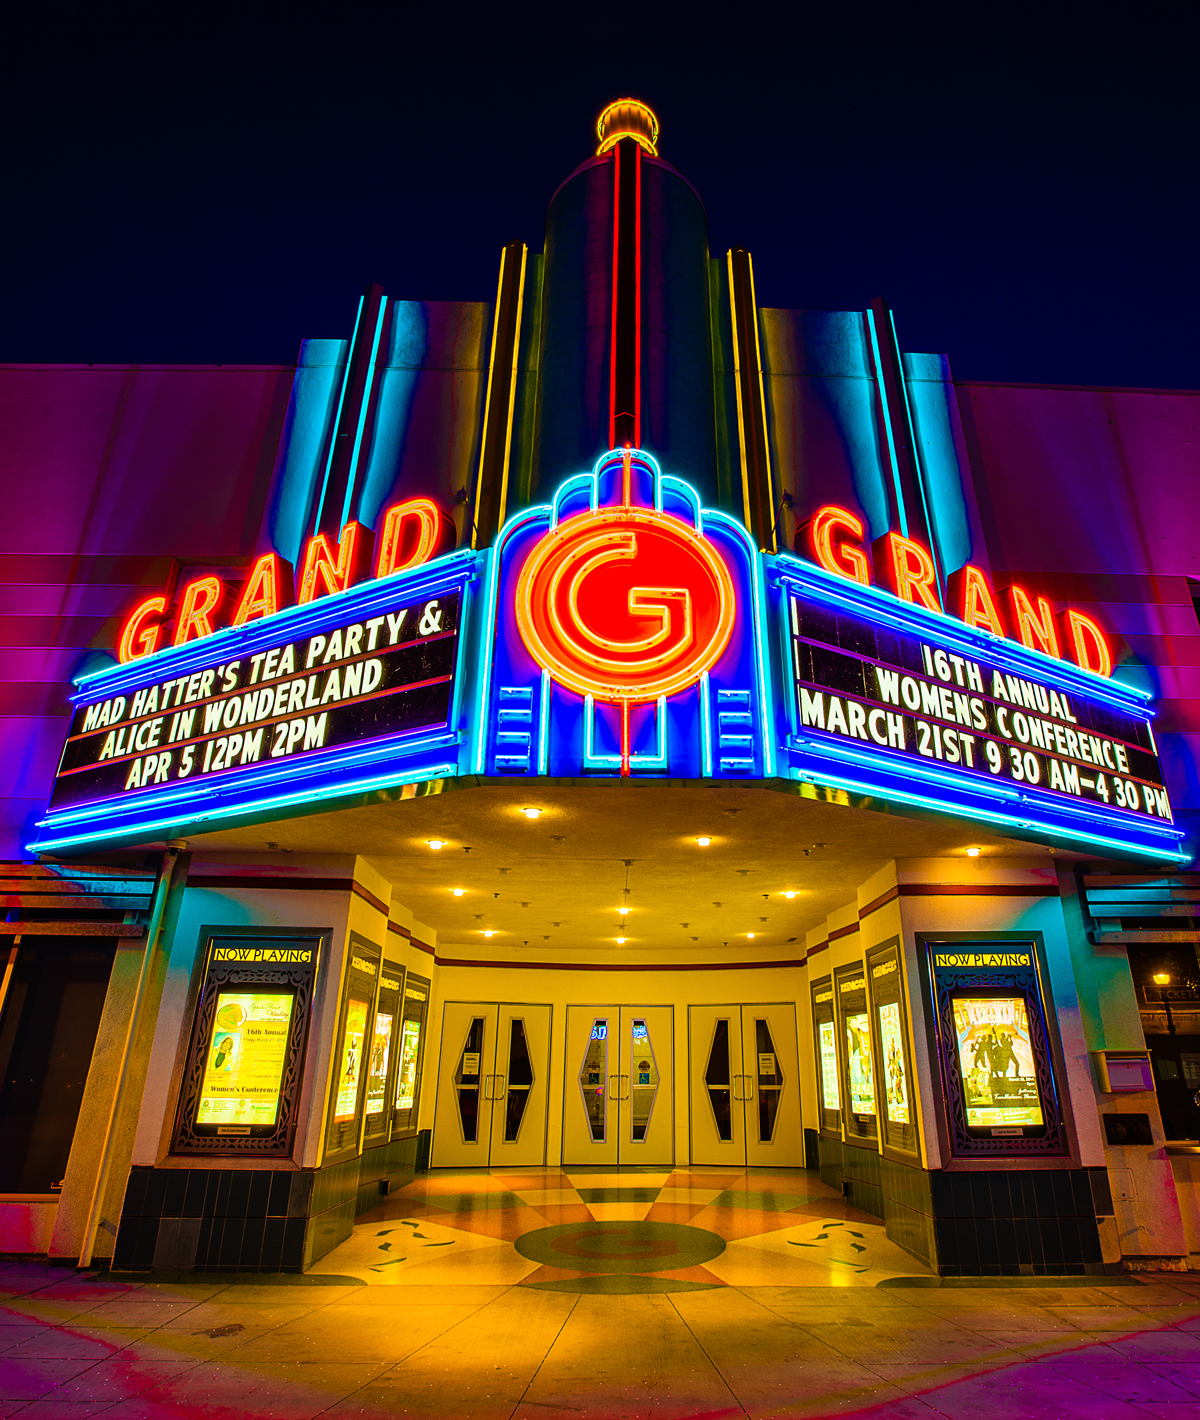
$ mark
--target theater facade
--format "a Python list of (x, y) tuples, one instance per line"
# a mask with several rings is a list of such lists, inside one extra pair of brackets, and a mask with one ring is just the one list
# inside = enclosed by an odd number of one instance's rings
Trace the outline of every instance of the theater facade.
[(551, 197), (543, 252), (505, 246), (493, 301), (422, 302), (367, 288), (346, 337), (305, 340), (295, 367), (3, 366), (0, 380), (12, 551), (4, 555), (4, 954), (0, 1004), (0, 1248), (134, 1271), (304, 1271), (350, 1236), (356, 1218), (423, 1169), (647, 1168), (681, 1164), (818, 1170), (922, 1266), (944, 1275), (1057, 1275), (1200, 1267), (1200, 878), (1194, 870), (1200, 704), (1194, 393), (956, 382), (946, 356), (903, 352), (888, 305), (834, 313), (760, 306), (750, 252), (710, 253), (701, 197), (660, 154), (657, 117), (628, 99), (600, 115), (593, 151)]

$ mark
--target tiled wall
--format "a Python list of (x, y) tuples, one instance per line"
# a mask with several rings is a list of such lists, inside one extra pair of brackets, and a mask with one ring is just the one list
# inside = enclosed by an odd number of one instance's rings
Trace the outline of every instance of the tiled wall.
[(384, 1184), (398, 1188), (415, 1176), (416, 1138), (407, 1138), (370, 1150), (360, 1157), (316, 1171), (204, 1169), (160, 1169), (140, 1166), (131, 1169), (112, 1265), (114, 1271), (201, 1271), (302, 1272), (351, 1235), (355, 1217), (381, 1200)]
[(821, 1137), (819, 1145), (821, 1179), (844, 1194), (857, 1207), (884, 1220), (889, 1237), (943, 1276), (1030, 1275), (1080, 1275), (1104, 1272), (1096, 1217), (1113, 1212), (1106, 1169), (1019, 1170), (962, 1172), (926, 1171), (884, 1158), (867, 1150)]

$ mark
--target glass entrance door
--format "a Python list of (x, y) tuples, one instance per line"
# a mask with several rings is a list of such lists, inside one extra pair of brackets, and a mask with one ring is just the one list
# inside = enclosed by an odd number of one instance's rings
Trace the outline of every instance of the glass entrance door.
[(432, 1167), (492, 1167), (541, 1165), (545, 1163), (551, 1006), (538, 1004), (447, 1003), (444, 1012), (437, 1098), (431, 1154)]
[(691, 1163), (763, 1166), (802, 1167), (804, 1162), (798, 1086), (795, 1012), (793, 1003), (753, 1005), (699, 1006), (689, 1007), (689, 1047)]
[(672, 1083), (673, 1012), (671, 1007), (569, 1006), (567, 1010), (566, 1076), (564, 1094), (563, 1163), (567, 1165), (659, 1165), (673, 1162), (674, 1107)]

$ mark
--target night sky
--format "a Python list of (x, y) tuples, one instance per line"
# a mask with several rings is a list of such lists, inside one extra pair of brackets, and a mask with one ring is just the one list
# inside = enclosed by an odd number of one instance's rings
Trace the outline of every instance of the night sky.
[(7, 22), (3, 85), (5, 156), (0, 361), (292, 364), (302, 337), (348, 336), (360, 290), (373, 279), (398, 298), (491, 300), (501, 244), (518, 237), (541, 250), (545, 207), (557, 184), (594, 149), (594, 118), (610, 99), (632, 94), (659, 113), (661, 155), (691, 179), (707, 205), (713, 252), (741, 243), (753, 252), (760, 305), (861, 310), (877, 294), (891, 302), (904, 349), (947, 352), (960, 379), (1200, 388), (1194, 7), (908, 6), (635, 7), (406, 5), (125, 7), (44, 3)]

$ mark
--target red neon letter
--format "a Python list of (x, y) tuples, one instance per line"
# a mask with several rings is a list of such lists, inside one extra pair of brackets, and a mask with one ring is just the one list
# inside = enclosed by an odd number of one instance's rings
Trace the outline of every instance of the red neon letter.
[(211, 635), (215, 630), (211, 620), (211, 614), (222, 598), (224, 587), (221, 579), (215, 576), (208, 576), (191, 583), (185, 588), (176, 627), (173, 645), (180, 646), (194, 638), (199, 638)]
[[(389, 508), (385, 515), (381, 536), (375, 576), (380, 578), (421, 565), (430, 559), (437, 548), (443, 517), (441, 509), (431, 499), (415, 498)], [(416, 523), (416, 544), (405, 558), (400, 557), (406, 523)]]
[(970, 626), (989, 630), (996, 636), (1003, 637), (1005, 633), (985, 574), (980, 568), (967, 564), (948, 578), (948, 590), (952, 605), (957, 605), (960, 609), (958, 613), (961, 619)]
[(1020, 587), (1014, 585), (1010, 589), (1021, 642), (1029, 649), (1038, 649), (1055, 658), (1061, 658), (1055, 629), (1053, 612), (1050, 603), (1043, 597), (1037, 597), (1038, 609), (1036, 613), (1028, 596)]
[(864, 585), (870, 585), (870, 564), (862, 548), (845, 541), (834, 543), (835, 530), (841, 529), (848, 531), (854, 538), (862, 540), (865, 530), (862, 521), (851, 512), (832, 504), (822, 508), (797, 530), (796, 543), (807, 533), (814, 559), (824, 568), (832, 573)]
[(936, 570), (931, 554), (918, 543), (892, 531), (871, 543), (881, 583), (896, 596), (911, 603), (919, 602), (932, 611), (939, 613), (943, 610), (939, 600), (936, 582)]
[(254, 565), (231, 624), (238, 627), (251, 620), (273, 615), (283, 607), (291, 603), (292, 584), (291, 567), (272, 551), (258, 558)]
[(168, 599), (164, 596), (156, 596), (145, 601), (136, 608), (124, 624), (118, 645), (118, 659), (122, 664), (154, 653), (158, 648), (162, 627), (158, 622), (150, 626), (143, 625), (148, 617), (165, 613)]
[(335, 563), (326, 535), (318, 533), (310, 540), (306, 549), (300, 586), (297, 601), (303, 605), (322, 595), (341, 592), (362, 578), (369, 560), (372, 538), (370, 531), (357, 522), (350, 522), (343, 527), (338, 547), (338, 555)]
[(1073, 609), (1068, 609), (1066, 619), (1073, 643), (1076, 661), (1083, 668), (1105, 677), (1111, 676), (1112, 659), (1106, 636), (1098, 624), (1087, 616)]

